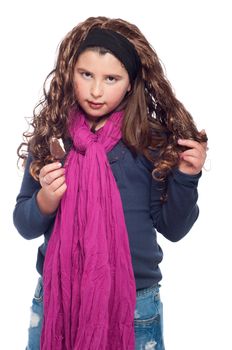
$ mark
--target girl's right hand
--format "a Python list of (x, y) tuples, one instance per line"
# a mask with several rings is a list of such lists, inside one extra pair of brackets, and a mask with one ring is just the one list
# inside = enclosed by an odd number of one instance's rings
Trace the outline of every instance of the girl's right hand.
[(55, 212), (59, 205), (61, 199), (65, 192), (67, 188), (65, 181), (65, 170), (62, 166), (62, 164), (58, 162), (53, 162), (55, 163), (48, 164), (41, 168), (39, 176), (39, 180), (41, 185), (41, 188), (37, 195), (37, 201), (39, 208), (43, 214), (51, 214)]

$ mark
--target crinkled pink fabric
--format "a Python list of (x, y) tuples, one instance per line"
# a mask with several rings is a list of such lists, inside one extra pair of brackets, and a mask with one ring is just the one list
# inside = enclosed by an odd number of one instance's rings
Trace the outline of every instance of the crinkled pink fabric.
[(43, 276), (44, 286), (44, 320), (41, 338), (41, 350), (133, 350), (135, 345), (134, 334), (134, 314), (136, 299), (136, 290), (128, 239), (123, 210), (119, 191), (110, 167), (106, 154), (114, 147), (121, 137), (122, 112), (116, 112), (111, 115), (104, 126), (95, 135), (91, 131), (82, 112), (72, 111), (70, 132), (73, 139), (74, 147), (70, 152), (66, 161), (66, 175), (67, 189), (63, 197), (57, 215), (52, 235), (49, 241), (45, 259)]

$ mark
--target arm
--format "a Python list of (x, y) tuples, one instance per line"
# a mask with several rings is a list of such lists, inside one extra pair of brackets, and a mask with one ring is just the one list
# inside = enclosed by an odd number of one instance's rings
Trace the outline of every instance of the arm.
[(32, 158), (29, 154), (26, 165), (23, 179), (19, 195), (17, 196), (15, 208), (13, 214), (13, 219), (15, 227), (22, 236), (27, 239), (31, 239), (36, 238), (40, 236), (46, 232), (53, 223), (55, 218), (55, 213), (48, 215), (44, 214), (40, 209), (37, 202), (37, 195), (41, 188), (40, 183), (35, 180), (30, 174), (29, 169)]
[(199, 214), (199, 209), (197, 205), (198, 194), (197, 189), (198, 181), (201, 175), (201, 171), (206, 158), (207, 143), (200, 143), (193, 140), (183, 140), (178, 140), (179, 144), (188, 148), (184, 152), (180, 153), (180, 159), (178, 169), (174, 169), (169, 176), (166, 184), (168, 197), (166, 202), (164, 204), (159, 200), (161, 193), (157, 190), (159, 184), (153, 180), (152, 189), (151, 206), (154, 225), (166, 238), (172, 241), (178, 241), (187, 234), (196, 220)]
[(197, 205), (198, 194), (197, 189), (198, 181), (201, 175), (201, 172), (197, 175), (188, 175), (181, 172), (177, 169), (174, 169), (167, 179), (167, 201), (163, 203), (160, 199), (162, 192), (160, 191), (161, 183), (155, 180), (152, 181), (151, 206), (151, 214), (155, 228), (168, 239), (175, 242), (184, 237), (189, 231), (199, 215), (199, 209)]

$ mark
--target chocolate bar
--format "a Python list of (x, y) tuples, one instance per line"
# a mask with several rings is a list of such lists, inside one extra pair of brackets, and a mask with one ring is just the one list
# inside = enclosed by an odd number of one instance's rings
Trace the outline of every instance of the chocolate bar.
[(55, 137), (52, 137), (50, 141), (50, 152), (53, 157), (57, 160), (63, 160), (66, 154), (63, 143), (62, 139), (59, 139)]

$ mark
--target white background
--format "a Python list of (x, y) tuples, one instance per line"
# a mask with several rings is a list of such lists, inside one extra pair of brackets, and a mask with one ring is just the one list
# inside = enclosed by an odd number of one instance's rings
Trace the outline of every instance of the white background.
[(12, 213), (23, 175), (17, 168), (16, 150), (22, 139), (22, 133), (27, 127), (25, 118), (32, 116), (32, 110), (41, 95), (42, 82), (53, 67), (58, 44), (67, 32), (79, 22), (90, 16), (105, 15), (111, 17), (120, 17), (136, 24), (142, 31), (156, 50), (166, 69), (167, 75), (173, 86), (177, 96), (190, 111), (200, 129), (205, 128), (209, 138), (209, 151), (208, 158), (211, 163), (211, 171), (204, 171), (199, 187), (199, 203), (201, 211), (200, 217), (191, 232), (179, 243), (171, 243), (159, 236), (159, 242), (164, 252), (164, 260), (161, 265), (164, 278), (162, 284), (162, 297), (164, 304), (164, 325), (166, 350), (217, 350), (232, 349), (231, 330), (232, 299), (231, 276), (231, 211), (231, 131), (231, 80), (232, 76), (231, 31), (231, 12), (228, 1), (195, 1), (147, 1), (139, 2), (122, 0), (112, 1), (89, 1), (10, 0), (1, 2), (0, 15), (0, 43), (1, 135), (0, 139), (1, 159), (0, 183), (1, 187), (0, 206), (0, 270), (1, 285), (0, 310), (1, 326), (0, 349), (9, 350), (21, 350), (25, 348), (29, 318), (29, 309), (38, 275), (35, 269), (37, 246), (43, 242), (41, 238), (31, 241), (24, 240), (16, 231), (12, 223)]

